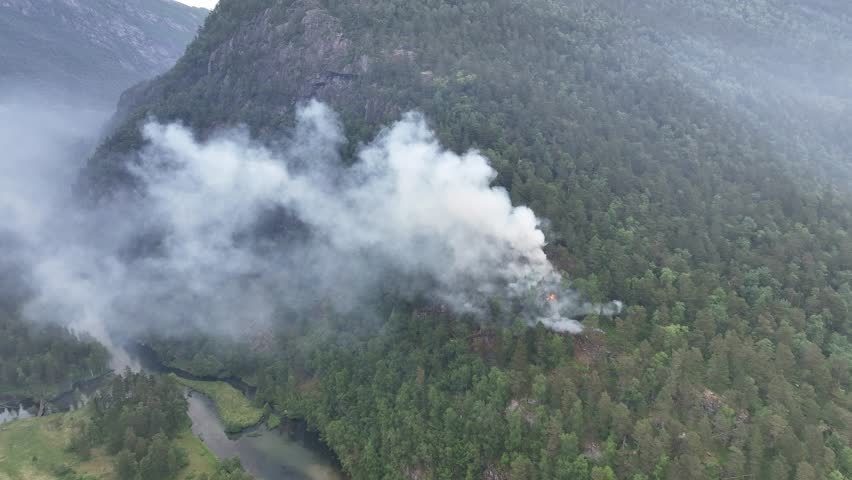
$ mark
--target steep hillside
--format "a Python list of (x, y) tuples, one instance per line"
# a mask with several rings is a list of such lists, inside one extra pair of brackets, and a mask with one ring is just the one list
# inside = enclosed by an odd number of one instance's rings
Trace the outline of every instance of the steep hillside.
[[(222, 0), (175, 69), (123, 96), (115, 131), (90, 161), (79, 186), (84, 194), (99, 198), (134, 181), (125, 168), (143, 145), (138, 122), (150, 117), (185, 122), (202, 137), (221, 127), (245, 124), (257, 140), (273, 142), (292, 124), (295, 104), (316, 96), (340, 112), (347, 129), (350, 151), (409, 108), (424, 112), (444, 144), (456, 150), (478, 147), (489, 157), (516, 204), (526, 204), (551, 221), (548, 254), (592, 300), (622, 299), (629, 308), (616, 319), (586, 318), (588, 334), (574, 338), (524, 326), (481, 325), (442, 311), (397, 303), (385, 311), (383, 336), (359, 339), (359, 324), (322, 313), (296, 322), (257, 359), (230, 366), (237, 375), (257, 374), (258, 400), (310, 419), (355, 478), (670, 479), (843, 479), (852, 476), (850, 372), (852, 365), (852, 200), (833, 188), (823, 168), (803, 168), (802, 151), (822, 163), (816, 134), (803, 143), (777, 141), (764, 109), (731, 102), (730, 90), (715, 95), (700, 67), (713, 41), (677, 52), (702, 32), (663, 17), (682, 2), (448, 1)], [(843, 5), (826, 2), (765, 2), (776, 8), (741, 12), (741, 2), (717, 0), (709, 17), (700, 2), (685, 2), (683, 16), (707, 20), (710, 33), (729, 27), (747, 39), (769, 28), (780, 38), (786, 11), (813, 34), (829, 19), (843, 19)], [(214, 365), (231, 354), (219, 343), (195, 339), (190, 348), (168, 345), (186, 364)], [(311, 320), (333, 328), (327, 337), (293, 335)], [(745, 58), (768, 58), (767, 73), (787, 61), (757, 49)], [(803, 3), (835, 13), (812, 17), (798, 9)], [(753, 81), (734, 70), (730, 75), (743, 84)], [(792, 132), (799, 122), (781, 122)], [(510, 311), (493, 314), (511, 321)]]
[(720, 1), (701, 1), (619, 2), (622, 7), (640, 21), (677, 65), (682, 65), (683, 81), (699, 95), (734, 110), (779, 146), (775, 151), (800, 165), (802, 174), (821, 173), (824, 177), (839, 176), (838, 183), (845, 186), (848, 182), (852, 161), (850, 140), (852, 133), (847, 119), (852, 105), (852, 64), (848, 60), (852, 51), (852, 5), (842, 1), (801, 1), (778, 0), (738, 3)]
[(112, 103), (122, 91), (137, 82), (163, 72), (172, 66), (193, 38), (208, 12), (204, 9), (194, 8), (169, 0), (3, 0), (0, 4), (0, 86), (6, 89), (24, 87), (30, 91), (51, 92), (96, 102)]

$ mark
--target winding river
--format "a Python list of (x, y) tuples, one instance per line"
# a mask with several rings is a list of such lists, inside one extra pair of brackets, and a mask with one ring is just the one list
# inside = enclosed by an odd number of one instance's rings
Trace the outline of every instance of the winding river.
[[(187, 391), (188, 414), (192, 422), (192, 432), (202, 440), (219, 459), (238, 457), (245, 469), (258, 480), (342, 480), (346, 478), (341, 472), (335, 456), (320, 440), (317, 434), (307, 431), (304, 422), (283, 420), (281, 427), (270, 431), (263, 423), (236, 436), (228, 436), (212, 400), (198, 392)], [(168, 367), (159, 362), (149, 348), (138, 344), (128, 349), (135, 363), (144, 370), (156, 373), (170, 373), (198, 380), (210, 380), (189, 375), (184, 372)], [(228, 382), (249, 396), (253, 396), (253, 389), (236, 379), (232, 379)]]
[[(317, 434), (308, 431), (304, 422), (283, 420), (280, 427), (270, 431), (263, 423), (236, 436), (226, 436), (224, 425), (219, 417), (212, 400), (200, 393), (187, 391), (188, 414), (192, 422), (192, 432), (203, 441), (219, 459), (238, 457), (245, 469), (258, 480), (344, 480), (345, 478), (333, 453), (322, 443)], [(75, 385), (75, 391), (60, 395), (51, 402), (46, 412), (69, 411), (84, 405), (106, 377)], [(30, 402), (16, 407), (0, 406), (0, 423), (31, 417), (37, 412), (37, 406)], [(155, 373), (182, 373), (165, 367), (141, 350), (138, 365), (144, 370)]]
[(345, 477), (341, 473), (332, 454), (311, 434), (305, 431), (301, 423), (283, 423), (281, 429), (271, 430), (262, 425), (248, 431), (237, 437), (229, 438), (211, 400), (207, 397), (196, 392), (190, 392), (188, 396), (189, 407), (188, 412), (192, 422), (192, 431), (220, 458), (239, 457), (245, 469), (259, 480), (341, 480)]

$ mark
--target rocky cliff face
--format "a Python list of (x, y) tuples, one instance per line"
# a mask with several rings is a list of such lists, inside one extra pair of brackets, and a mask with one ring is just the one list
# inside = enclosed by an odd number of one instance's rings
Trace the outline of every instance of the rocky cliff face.
[[(293, 120), (294, 107), (301, 101), (316, 98), (343, 110), (357, 105), (358, 116), (374, 121), (386, 118), (389, 111), (398, 113), (400, 109), (392, 101), (366, 98), (364, 92), (370, 89), (363, 82), (374, 64), (381, 62), (399, 62), (399, 53), (380, 51), (378, 55), (365, 53), (360, 37), (353, 41), (352, 32), (345, 32), (342, 18), (318, 0), (296, 0), (292, 1), (224, 2), (212, 15), (206, 27), (175, 68), (164, 76), (135, 86), (122, 95), (113, 121), (115, 132), (90, 162), (84, 179), (93, 190), (101, 191), (126, 179), (121, 159), (133, 156), (141, 141), (138, 136), (138, 121), (152, 116), (165, 120), (178, 120), (189, 123), (201, 134), (213, 129), (240, 124), (247, 124), (256, 136), (270, 140), (281, 133), (281, 127)], [(364, 101), (353, 102), (355, 95)]]
[(203, 9), (189, 7), (171, 0), (0, 0), (0, 85), (9, 88), (25, 88), (70, 93), (80, 98), (108, 104), (114, 102), (120, 92), (135, 83), (163, 72), (172, 66), (192, 39), (208, 12)]
[(342, 93), (346, 86), (366, 71), (366, 64), (359, 64), (351, 58), (352, 41), (344, 34), (340, 19), (332, 15), (317, 2), (307, 0), (294, 2), (282, 9), (270, 7), (260, 11), (249, 24), (241, 26), (230, 38), (210, 51), (206, 61), (206, 68), (199, 79), (206, 86), (214, 90), (210, 93), (226, 101), (229, 106), (238, 109), (263, 105), (273, 113), (287, 115), (295, 100), (317, 97), (328, 99)]
[[(231, 119), (239, 116), (238, 112), (259, 108), (271, 115), (288, 115), (297, 101), (315, 97), (326, 100), (338, 98), (369, 69), (368, 57), (354, 58), (352, 41), (344, 32), (341, 20), (315, 0), (300, 0), (289, 2), (269, 2), (217, 42), (206, 42), (204, 36), (170, 75), (127, 93), (122, 99), (119, 111), (129, 113), (140, 107), (150, 109), (174, 94), (175, 89), (191, 87), (201, 91), (190, 94), (216, 99), (217, 111), (226, 112)], [(200, 126), (228, 123), (226, 118), (194, 115)], [(214, 24), (225, 15), (221, 14), (210, 22)], [(208, 29), (207, 36), (212, 37), (214, 32)], [(250, 122), (259, 125), (263, 122)]]

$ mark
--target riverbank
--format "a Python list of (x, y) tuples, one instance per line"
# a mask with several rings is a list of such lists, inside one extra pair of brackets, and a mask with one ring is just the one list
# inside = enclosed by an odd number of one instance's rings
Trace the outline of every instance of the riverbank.
[[(144, 370), (170, 376), (193, 392), (188, 398), (191, 427), (175, 440), (176, 445), (187, 452), (189, 464), (178, 476), (177, 480), (198, 479), (202, 473), (213, 474), (223, 460), (238, 456), (247, 471), (260, 480), (341, 480), (347, 478), (341, 471), (335, 455), (304, 422), (287, 418), (252, 405), (249, 388), (244, 392), (229, 381), (208, 381), (182, 377), (186, 372), (175, 372), (160, 365), (145, 365)], [(91, 459), (84, 460), (67, 450), (74, 430), (72, 424), (88, 418), (91, 409), (81, 409), (66, 414), (56, 409), (47, 417), (14, 420), (0, 428), (0, 480), (36, 479), (41, 480), (64, 480), (83, 477), (95, 480), (118, 480), (112, 472), (117, 458), (108, 455), (101, 449), (93, 449)]]
[(277, 428), (270, 429), (263, 422), (239, 435), (228, 435), (211, 399), (203, 394), (197, 393), (188, 398), (189, 406), (188, 412), (192, 422), (192, 431), (221, 459), (238, 457), (246, 471), (259, 480), (343, 480), (347, 477), (341, 472), (335, 458), (327, 449), (319, 448), (311, 435), (296, 425), (290, 425), (284, 422)]
[(252, 405), (248, 398), (230, 384), (220, 381), (211, 381), (189, 380), (172, 373), (168, 375), (180, 384), (209, 397), (214, 403), (219, 416), (223, 422), (227, 433), (235, 434), (259, 424), (265, 415), (263, 410)]
[(90, 385), (99, 383), (114, 373), (112, 370), (107, 370), (90, 377), (69, 382), (63, 382), (59, 384), (12, 388), (0, 388), (0, 408), (8, 408), (17, 407), (22, 404), (27, 405), (37, 404), (39, 401), (43, 400), (48, 403), (54, 403), (61, 400), (65, 397), (73, 395), (74, 391), (87, 389)]
[(219, 389), (243, 394), (238, 403), (252, 404), (257, 387), (238, 377), (210, 378), (166, 364), (153, 348), (139, 342), (125, 347), (145, 371), (174, 375), (178, 382), (199, 393), (189, 396), (189, 414), (193, 424), (192, 430), (221, 459), (236, 457), (240, 459), (247, 471), (259, 479), (274, 480), (340, 480), (348, 478), (343, 472), (336, 453), (325, 444), (315, 430), (310, 429), (304, 419), (290, 417), (286, 411), (279, 412), (272, 408), (264, 423), (263, 418), (264, 409), (257, 421), (247, 415), (244, 422), (232, 422), (232, 429), (242, 433), (229, 432), (222, 418), (231, 408), (217, 406), (205, 390), (209, 385), (217, 384)]
[[(89, 459), (83, 459), (67, 450), (77, 423), (86, 421), (88, 413), (85, 409), (73, 412), (57, 414), (45, 417), (21, 419), (0, 426), (0, 480), (34, 479), (43, 480), (56, 480), (74, 478), (81, 476), (102, 480), (118, 480), (113, 473), (114, 457), (107, 455), (103, 448), (94, 449)], [(188, 429), (176, 437), (176, 444), (186, 452), (188, 464), (178, 475), (178, 480), (187, 480), (215, 472), (219, 463), (214, 453)]]
[(126, 352), (146, 371), (164, 374), (172, 373), (183, 379), (210, 382), (222, 381), (229, 384), (250, 399), (254, 397), (257, 388), (256, 384), (245, 378), (229, 375), (218, 375), (207, 373), (200, 373), (189, 367), (162, 357), (159, 351), (145, 343), (137, 342), (131, 342), (124, 346)]

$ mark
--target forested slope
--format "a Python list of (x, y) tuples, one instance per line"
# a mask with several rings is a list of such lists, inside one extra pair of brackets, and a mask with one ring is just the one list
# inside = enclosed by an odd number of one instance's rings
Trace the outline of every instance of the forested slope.
[[(19, 268), (4, 259), (0, 263), (0, 408), (16, 408), (19, 402), (25, 399), (41, 400), (51, 398), (60, 393), (71, 390), (75, 382), (91, 379), (107, 372), (110, 355), (106, 348), (85, 333), (76, 334), (61, 326), (46, 323), (40, 324), (28, 322), (22, 310), (26, 304), (27, 292), (21, 280), (24, 276)], [(7, 243), (0, 237), (0, 246), (9, 251), (15, 251), (14, 244)]]
[[(515, 324), (505, 311), (488, 328), (451, 315), (391, 301), (381, 309), (382, 335), (365, 334), (354, 322), (320, 313), (297, 324), (321, 326), (331, 334), (299, 336), (292, 323), (250, 368), (242, 363), (229, 373), (258, 374), (259, 398), (313, 422), (355, 478), (766, 479), (852, 478), (850, 375), (852, 319), (852, 201), (815, 170), (807, 176), (796, 149), (767, 135), (765, 125), (695, 86), (672, 53), (668, 34), (609, 2), (509, 1), (480, 2), (420, 1), (222, 0), (178, 65), (166, 75), (126, 94), (120, 108), (120, 126), (90, 162), (79, 188), (95, 198), (132, 181), (124, 166), (142, 145), (137, 123), (151, 116), (185, 122), (203, 136), (222, 126), (246, 124), (257, 139), (273, 141), (291, 121), (296, 103), (317, 96), (342, 113), (352, 148), (409, 108), (424, 112), (445, 144), (456, 150), (478, 147), (489, 157), (516, 204), (526, 204), (551, 221), (549, 255), (593, 300), (622, 299), (629, 308), (616, 319), (586, 318), (587, 334), (576, 338)], [(195, 341), (191, 350), (163, 348), (220, 371), (224, 349)], [(668, 2), (644, 2), (664, 12)]]
[(651, 35), (674, 62), (682, 67), (683, 80), (695, 93), (734, 111), (755, 126), (776, 145), (774, 154), (785, 156), (799, 167), (803, 175), (821, 174), (828, 181), (833, 175), (840, 186), (847, 187), (850, 173), (849, 112), (852, 99), (852, 85), (848, 80), (852, 66), (848, 61), (852, 48), (852, 4), (835, 0), (813, 1), (770, 0), (765, 2), (685, 1), (633, 2), (613, 0), (614, 5), (627, 11), (643, 25), (645, 35)]
[(92, 338), (76, 336), (64, 328), (53, 325), (34, 326), (27, 323), (17, 313), (0, 310), (0, 405), (9, 400), (15, 401), (22, 398), (29, 398), (43, 399), (71, 389), (74, 382), (91, 379), (106, 372), (109, 358), (107, 350)]

